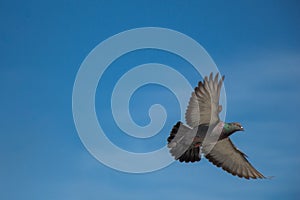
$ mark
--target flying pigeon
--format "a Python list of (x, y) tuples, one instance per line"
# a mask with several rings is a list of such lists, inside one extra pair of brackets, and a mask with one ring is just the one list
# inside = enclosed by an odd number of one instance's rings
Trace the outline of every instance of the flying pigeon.
[(247, 156), (234, 145), (229, 137), (231, 135), (237, 131), (245, 131), (241, 124), (236, 122), (228, 123), (221, 121), (219, 117), (222, 107), (219, 103), (220, 92), (224, 79), (224, 75), (219, 81), (219, 76), (218, 72), (214, 78), (212, 72), (208, 79), (207, 75), (202, 82), (200, 81), (191, 96), (185, 115), (187, 125), (185, 125), (181, 122), (177, 122), (171, 131), (170, 135), (167, 140), (168, 142), (168, 146), (173, 157), (181, 162), (191, 162), (200, 161), (202, 153), (210, 162), (235, 176), (248, 179), (267, 178), (253, 167), (247, 159)]

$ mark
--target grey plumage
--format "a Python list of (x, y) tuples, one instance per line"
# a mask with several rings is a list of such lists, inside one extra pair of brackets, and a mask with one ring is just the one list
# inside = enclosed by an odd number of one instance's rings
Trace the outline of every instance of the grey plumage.
[(243, 127), (238, 123), (230, 123), (222, 122), (219, 117), (219, 113), (222, 111), (222, 107), (219, 103), (220, 93), (224, 79), (224, 75), (219, 81), (219, 73), (213, 78), (212, 72), (209, 77), (205, 77), (203, 83), (200, 81), (198, 85), (193, 92), (189, 102), (185, 116), (186, 118), (187, 126), (180, 122), (177, 123), (173, 128), (168, 139), (168, 147), (170, 148), (170, 152), (175, 159), (181, 162), (193, 162), (201, 160), (201, 153), (203, 153), (207, 159), (215, 165), (234, 175), (248, 179), (265, 178), (265, 177), (252, 166), (247, 159), (245, 154), (235, 147), (229, 138), (230, 135), (237, 131), (243, 130)]

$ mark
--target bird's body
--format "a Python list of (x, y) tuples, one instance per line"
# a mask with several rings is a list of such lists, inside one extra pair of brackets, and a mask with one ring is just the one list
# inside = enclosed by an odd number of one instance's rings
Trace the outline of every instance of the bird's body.
[(186, 113), (186, 119), (188, 126), (180, 122), (177, 123), (173, 128), (168, 139), (168, 146), (172, 155), (181, 162), (193, 162), (201, 160), (201, 154), (203, 153), (207, 159), (215, 165), (222, 168), (231, 174), (248, 179), (265, 178), (262, 174), (255, 169), (248, 161), (245, 154), (238, 150), (228, 137), (237, 131), (242, 131), (244, 130), (240, 123), (227, 123), (220, 120), (219, 117), (222, 107), (219, 103), (220, 92), (224, 78), (223, 76), (219, 82), (218, 77), (218, 73), (213, 80), (212, 73), (209, 78), (206, 76), (204, 81), (199, 83), (192, 95)]

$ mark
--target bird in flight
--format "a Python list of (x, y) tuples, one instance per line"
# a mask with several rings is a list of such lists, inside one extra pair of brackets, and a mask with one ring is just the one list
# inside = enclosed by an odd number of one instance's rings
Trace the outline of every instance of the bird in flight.
[(253, 167), (247, 159), (247, 156), (234, 145), (229, 137), (229, 136), (238, 131), (244, 131), (244, 129), (240, 123), (235, 122), (231, 123), (227, 123), (220, 120), (219, 114), (222, 110), (222, 106), (219, 103), (220, 93), (223, 81), (224, 81), (224, 75), (219, 81), (219, 76), (218, 72), (214, 78), (212, 72), (209, 77), (206, 76), (202, 82), (200, 81), (191, 96), (185, 115), (187, 126), (181, 122), (179, 122), (174, 126), (167, 140), (168, 142), (168, 147), (173, 157), (181, 162), (191, 162), (200, 161), (202, 154), (212, 163), (235, 176), (248, 179), (267, 178)]

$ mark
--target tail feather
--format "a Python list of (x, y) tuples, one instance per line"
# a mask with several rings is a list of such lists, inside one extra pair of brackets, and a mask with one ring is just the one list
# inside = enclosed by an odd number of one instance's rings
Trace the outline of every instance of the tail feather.
[(201, 157), (200, 152), (200, 148), (198, 147), (190, 147), (180, 158), (179, 156), (179, 161), (182, 162), (191, 162), (200, 161)]
[(167, 140), (168, 142), (168, 147), (170, 148), (170, 152), (175, 158), (175, 159), (180, 161), (181, 162), (191, 162), (200, 161), (201, 157), (200, 148), (193, 143), (196, 133), (190, 128), (186, 126), (180, 122), (177, 122), (177, 123), (173, 128)]
[(175, 137), (178, 131), (179, 127), (181, 123), (182, 122), (177, 122), (176, 125), (174, 125), (169, 137), (168, 138), (167, 140), (168, 142), (169, 145), (170, 143)]

